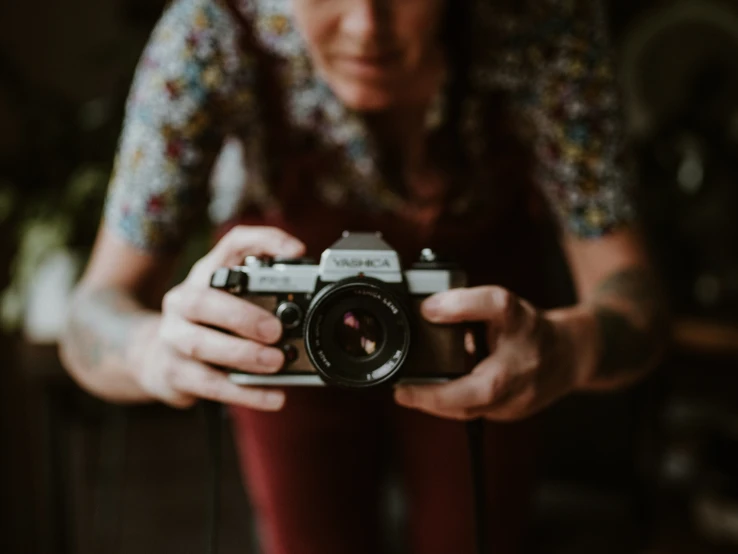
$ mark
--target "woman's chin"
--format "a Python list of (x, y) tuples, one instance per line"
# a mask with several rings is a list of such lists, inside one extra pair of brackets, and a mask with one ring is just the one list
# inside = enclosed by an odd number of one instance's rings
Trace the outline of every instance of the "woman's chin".
[(389, 87), (371, 83), (340, 80), (329, 83), (334, 93), (341, 101), (344, 105), (353, 110), (368, 112), (385, 110), (398, 104), (398, 93)]

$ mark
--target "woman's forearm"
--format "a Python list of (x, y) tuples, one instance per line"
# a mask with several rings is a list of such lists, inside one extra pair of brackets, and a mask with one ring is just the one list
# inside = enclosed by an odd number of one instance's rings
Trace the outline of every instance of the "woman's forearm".
[(573, 351), (577, 353), (575, 362), (579, 390), (608, 390), (626, 386), (640, 379), (657, 364), (663, 352), (668, 336), (669, 329), (666, 303), (657, 281), (648, 270), (635, 266), (610, 275), (599, 284), (591, 298), (573, 307), (549, 312), (549, 316), (562, 330), (562, 336), (571, 343)]
[(134, 299), (130, 293), (115, 288), (101, 288), (92, 290), (81, 289), (75, 294), (65, 329), (60, 341), (60, 355), (63, 363), (73, 378), (84, 388), (93, 394), (113, 402), (130, 403), (151, 401), (151, 397), (138, 384), (136, 373), (152, 349), (161, 315), (145, 308)]

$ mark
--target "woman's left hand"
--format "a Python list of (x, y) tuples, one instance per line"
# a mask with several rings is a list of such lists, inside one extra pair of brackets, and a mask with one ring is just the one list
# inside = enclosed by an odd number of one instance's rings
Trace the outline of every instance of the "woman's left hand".
[(506, 289), (492, 286), (455, 290), (434, 295), (422, 305), (423, 317), (434, 323), (484, 322), (490, 355), (479, 363), (470, 374), (441, 385), (403, 385), (396, 388), (395, 397), (398, 404), (447, 418), (464, 420), (480, 418), (503, 421), (522, 419), (534, 414), (575, 389), (577, 380), (575, 348), (569, 334), (555, 321)]

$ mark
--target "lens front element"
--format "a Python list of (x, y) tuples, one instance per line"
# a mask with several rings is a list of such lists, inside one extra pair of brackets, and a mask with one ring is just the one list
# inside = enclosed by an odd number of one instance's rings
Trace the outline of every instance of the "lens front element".
[(336, 330), (335, 337), (337, 345), (347, 354), (356, 358), (367, 358), (377, 353), (383, 341), (383, 330), (377, 318), (365, 310), (357, 309), (345, 312), (339, 321)]

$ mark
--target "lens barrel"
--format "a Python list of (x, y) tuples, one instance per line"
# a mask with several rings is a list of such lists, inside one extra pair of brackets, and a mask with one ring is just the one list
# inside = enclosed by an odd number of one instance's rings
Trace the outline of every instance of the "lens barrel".
[(411, 341), (411, 331), (409, 315), (402, 298), (385, 283), (379, 280), (361, 276), (356, 276), (324, 286), (315, 296), (309, 307), (305, 318), (304, 337), (307, 354), (316, 370), (327, 383), (347, 388), (369, 388), (391, 381), (401, 369), (407, 357)]

